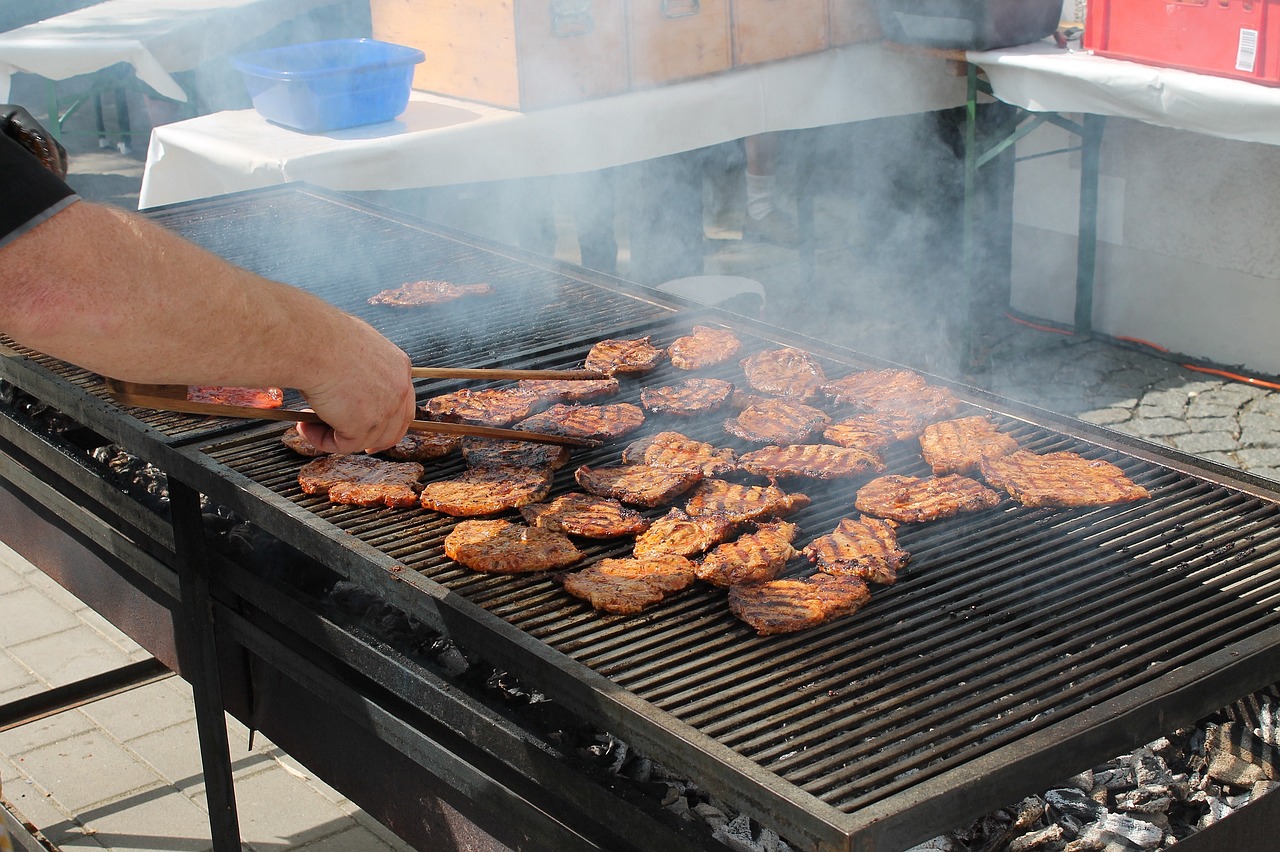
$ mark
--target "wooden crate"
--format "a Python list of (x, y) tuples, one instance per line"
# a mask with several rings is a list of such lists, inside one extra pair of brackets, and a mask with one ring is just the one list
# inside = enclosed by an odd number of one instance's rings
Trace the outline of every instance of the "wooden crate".
[(871, 0), (829, 0), (830, 46), (835, 47), (869, 41), (880, 40), (883, 36), (879, 18)]
[(735, 66), (750, 65), (820, 51), (830, 46), (828, 0), (732, 0), (732, 28), (733, 62)]
[(573, 102), (626, 91), (629, 87), (624, 7), (620, 0), (370, 0), (374, 38), (423, 49), (427, 57), (415, 70), (413, 88), (505, 107), (529, 109)]
[(630, 38), (630, 75), (633, 88), (645, 88), (723, 71), (732, 67), (729, 0), (627, 0), (628, 31)]

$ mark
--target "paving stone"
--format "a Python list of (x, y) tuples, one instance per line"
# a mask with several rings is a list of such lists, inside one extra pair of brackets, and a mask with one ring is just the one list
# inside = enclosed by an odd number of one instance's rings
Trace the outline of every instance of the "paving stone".
[(16, 660), (8, 652), (0, 651), (0, 704), (3, 704), (31, 691), (32, 687), (43, 688), (43, 686), (29, 669)]
[(10, 652), (41, 679), (54, 687), (73, 683), (86, 677), (110, 671), (131, 662), (130, 657), (115, 645), (77, 619), (77, 625), (71, 629), (10, 646)]
[(0, 596), (10, 593), (15, 592), (28, 587), (27, 579), (17, 569), (6, 562), (0, 561)]
[(208, 813), (173, 788), (163, 787), (135, 795), (94, 808), (84, 821), (84, 828), (90, 839), (113, 852), (158, 852), (162, 850), (177, 852), (203, 852), (212, 848), (211, 834)]
[(1242, 422), (1240, 440), (1241, 444), (1259, 448), (1280, 447), (1280, 429), (1277, 429), (1277, 424), (1269, 422), (1260, 422), (1256, 416), (1252, 416), (1247, 422)]
[(1202, 455), (1201, 458), (1239, 470), (1242, 466), (1240, 462), (1235, 456), (1235, 454), (1218, 452), (1210, 452)]
[(167, 783), (177, 788), (189, 797), (203, 799), (204, 791), (203, 768), (200, 755), (197, 726), (194, 719), (129, 740), (128, 746)]
[(1219, 432), (1237, 437), (1240, 430), (1238, 422), (1235, 417), (1227, 416), (1221, 417), (1199, 416), (1189, 417), (1184, 421), (1191, 432)]
[(1132, 412), (1126, 409), (1109, 407), (1083, 412), (1077, 415), (1081, 420), (1097, 425), (1108, 426), (1128, 422), (1132, 416)]
[(239, 811), (242, 838), (248, 846), (261, 852), (299, 846), (354, 827), (356, 823), (352, 818), (335, 810), (329, 802), (276, 763), (272, 768), (236, 780), (236, 795)]
[(1189, 433), (1189, 428), (1184, 420), (1168, 417), (1147, 417), (1145, 418), (1136, 418), (1125, 424), (1125, 431), (1138, 436), (1152, 438), (1174, 436)]
[(47, 828), (60, 833), (73, 824), (72, 816), (60, 809), (54, 799), (33, 783), (24, 773), (20, 765), (8, 760), (0, 760), (0, 777), (3, 781), (3, 789), (4, 797), (23, 819), (43, 830)]
[(166, 729), (195, 718), (194, 709), (191, 698), (171, 690), (164, 681), (144, 686), (132, 691), (98, 701), (84, 708), (86, 715), (117, 739), (126, 743), (139, 737)]
[(85, 734), (93, 729), (93, 722), (79, 710), (72, 710), (55, 714), (0, 732), (0, 752), (12, 756), (21, 756), (34, 749)]
[(55, 797), (62, 807), (73, 813), (81, 813), (95, 806), (161, 786), (161, 778), (137, 760), (136, 756), (95, 729), (85, 733), (31, 750), (22, 756), (24, 769)]
[(394, 849), (411, 849), (407, 846), (394, 846), (390, 845), (364, 827), (357, 825), (337, 834), (297, 847), (300, 852), (390, 852)]
[(1245, 469), (1252, 472), (1256, 468), (1273, 468), (1280, 467), (1280, 448), (1270, 447), (1268, 448), (1242, 448), (1236, 453)]
[(1280, 392), (1274, 391), (1270, 391), (1258, 397), (1249, 405), (1249, 413), (1258, 414), (1275, 418), (1280, 418)]
[(1218, 432), (1193, 432), (1188, 434), (1177, 435), (1171, 439), (1171, 443), (1178, 449), (1188, 453), (1201, 454), (1212, 452), (1220, 452), (1229, 453), (1236, 449), (1237, 443), (1234, 437), (1228, 433)]
[(0, 596), (0, 647), (11, 648), (21, 643), (44, 637), (77, 627), (82, 623), (74, 614), (59, 606), (34, 588), (27, 588)]

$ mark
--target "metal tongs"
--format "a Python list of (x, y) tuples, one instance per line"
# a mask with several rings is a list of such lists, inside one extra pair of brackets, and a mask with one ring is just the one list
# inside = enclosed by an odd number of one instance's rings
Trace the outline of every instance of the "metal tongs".
[[(107, 392), (118, 404), (182, 413), (234, 418), (319, 423), (324, 422), (314, 412), (282, 408), (265, 408), (193, 401), (187, 398), (187, 385), (135, 383), (104, 377)], [(601, 443), (596, 440), (472, 424), (414, 420), (409, 425), (409, 431), (471, 436), (585, 447), (596, 447)], [(527, 370), (452, 368), (423, 368), (413, 367), (410, 374), (415, 378), (590, 380), (608, 379), (608, 375), (586, 370)]]

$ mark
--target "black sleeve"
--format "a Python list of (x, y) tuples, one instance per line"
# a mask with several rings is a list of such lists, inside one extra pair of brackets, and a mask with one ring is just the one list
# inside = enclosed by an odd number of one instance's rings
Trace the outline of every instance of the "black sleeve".
[(34, 156), (15, 141), (0, 132), (0, 246), (40, 223), (76, 199), (73, 189), (50, 171)]

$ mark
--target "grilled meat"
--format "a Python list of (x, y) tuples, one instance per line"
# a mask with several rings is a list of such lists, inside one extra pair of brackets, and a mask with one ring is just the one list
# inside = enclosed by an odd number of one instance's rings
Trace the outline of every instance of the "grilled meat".
[(734, 470), (737, 464), (737, 457), (733, 450), (728, 448), (717, 448), (711, 444), (694, 440), (678, 432), (664, 431), (632, 442), (622, 451), (622, 461), (626, 464), (645, 464), (656, 467), (677, 470), (695, 470), (708, 477), (715, 476)]
[(855, 499), (855, 507), (865, 514), (905, 523), (930, 521), (993, 508), (1000, 503), (1000, 495), (973, 479), (955, 474), (945, 476), (924, 478), (900, 475), (886, 475), (873, 480), (860, 488)]
[(882, 397), (876, 401), (875, 411), (907, 417), (917, 417), (923, 424), (955, 416), (963, 404), (949, 389), (935, 386), (928, 386), (920, 389)]
[(876, 400), (924, 388), (928, 384), (924, 377), (910, 370), (895, 369), (861, 371), (836, 379), (831, 380), (822, 385), (821, 390), (824, 395), (836, 402), (866, 409), (876, 409)]
[(722, 363), (735, 357), (741, 349), (742, 345), (736, 334), (728, 329), (715, 329), (695, 324), (690, 335), (678, 338), (669, 346), (668, 353), (674, 367), (684, 370), (694, 370)]
[(980, 462), (981, 473), (988, 483), (1007, 492), (1021, 504), (1031, 507), (1047, 506), (1074, 507), (1118, 504), (1147, 498), (1151, 495), (1145, 488), (1131, 481), (1117, 466), (1103, 460), (1090, 460), (1071, 452), (1054, 452), (1040, 455), (1022, 449), (1004, 456), (984, 459)]
[(627, 504), (654, 507), (667, 503), (679, 495), (687, 491), (702, 479), (702, 474), (695, 470), (675, 470), (640, 464), (591, 468), (585, 464), (575, 471), (575, 479), (582, 488), (592, 494), (613, 498)]
[(821, 364), (809, 353), (792, 347), (760, 352), (743, 359), (740, 363), (749, 386), (758, 392), (802, 401), (812, 399), (826, 380)]
[(745, 454), (739, 458), (738, 467), (751, 473), (769, 478), (794, 476), (821, 479), (847, 478), (864, 475), (869, 472), (878, 473), (884, 469), (884, 463), (878, 455), (867, 451), (821, 444), (793, 444), (793, 445), (765, 447)]
[(676, 592), (683, 590), (694, 582), (694, 564), (684, 557), (668, 554), (644, 558), (610, 558), (602, 559), (582, 570), (564, 575), (562, 579), (565, 590), (578, 597), (587, 600), (597, 609), (617, 614), (634, 614)]
[(641, 405), (649, 412), (679, 416), (691, 416), (718, 411), (730, 397), (733, 387), (729, 382), (712, 378), (690, 378), (678, 384), (654, 388), (642, 388), (640, 396)]
[(534, 394), (542, 402), (583, 402), (611, 396), (618, 392), (620, 385), (618, 378), (611, 377), (606, 379), (584, 380), (560, 380), (522, 379), (517, 382), (517, 389)]
[(368, 298), (368, 304), (398, 307), (419, 307), (446, 303), (461, 298), (471, 296), (489, 295), (494, 291), (489, 283), (459, 284), (434, 280), (422, 280), (407, 283), (380, 292)]
[(547, 434), (590, 439), (609, 440), (620, 438), (638, 429), (644, 422), (645, 417), (642, 409), (630, 403), (616, 403), (603, 405), (555, 404), (546, 410), (520, 421), (514, 428)]
[(867, 413), (849, 416), (832, 424), (824, 430), (823, 436), (827, 441), (844, 447), (862, 449), (871, 452), (879, 452), (897, 441), (904, 441), (917, 437), (923, 430), (925, 423), (920, 417), (902, 413)]
[(522, 441), (466, 436), (462, 442), (462, 453), (466, 465), (471, 468), (482, 468), (503, 467), (558, 469), (566, 465), (570, 458), (570, 450), (567, 446)]
[(850, 576), (885, 585), (896, 583), (898, 571), (909, 562), (909, 554), (898, 546), (895, 522), (871, 517), (843, 518), (833, 532), (815, 539), (803, 548), (802, 553), (822, 571), (832, 575)]
[(779, 445), (803, 443), (826, 428), (832, 419), (823, 411), (798, 402), (779, 399), (771, 399), (758, 402), (741, 411), (736, 418), (726, 419), (724, 429), (731, 434), (744, 440), (756, 443), (770, 443)]
[(743, 485), (718, 479), (708, 479), (699, 484), (686, 504), (685, 510), (691, 517), (704, 517), (710, 515), (721, 515), (736, 523), (760, 519), (772, 516), (783, 517), (810, 504), (810, 498), (802, 493), (787, 493), (773, 484), (766, 486)]
[(419, 481), (425, 471), (421, 464), (410, 462), (392, 462), (364, 454), (332, 454), (313, 459), (301, 468), (297, 479), (304, 494), (326, 494), (331, 502), (369, 507), (383, 505), (390, 507), (406, 507), (417, 505)]
[(642, 533), (650, 527), (650, 521), (635, 510), (627, 508), (620, 502), (611, 498), (574, 492), (562, 495), (547, 503), (534, 503), (521, 508), (520, 513), (529, 524), (540, 528), (588, 538), (609, 538)]
[(723, 515), (711, 514), (692, 518), (679, 508), (672, 508), (666, 515), (653, 522), (647, 531), (637, 536), (633, 550), (633, 556), (642, 557), (669, 554), (691, 557), (704, 552), (728, 539), (737, 527), (736, 523)]
[(590, 350), (584, 362), (585, 369), (609, 375), (624, 374), (638, 374), (646, 372), (657, 366), (665, 355), (665, 350), (651, 345), (649, 336), (637, 339), (608, 339), (597, 342)]
[(1011, 436), (999, 431), (995, 423), (985, 416), (976, 415), (931, 424), (924, 428), (919, 438), (923, 458), (937, 475), (952, 473), (968, 474), (977, 470), (980, 462), (985, 458), (1003, 456), (1018, 449), (1017, 441)]
[(794, 523), (778, 521), (761, 525), (755, 532), (742, 535), (735, 540), (718, 545), (696, 566), (695, 573), (698, 579), (723, 587), (765, 582), (774, 579), (797, 552), (791, 544), (799, 530)]
[(444, 540), (443, 547), (446, 556), (473, 570), (489, 573), (512, 574), (556, 570), (580, 561), (582, 554), (565, 535), (549, 530), (533, 528), (500, 519), (486, 520), (467, 520), (460, 522)]
[(319, 449), (301, 435), (296, 428), (291, 427), (282, 434), (282, 443), (291, 450), (300, 455), (313, 458), (326, 455), (325, 451)]
[(196, 402), (268, 409), (282, 408), (284, 400), (284, 392), (280, 387), (256, 388), (194, 385), (187, 388), (186, 400)]
[(550, 491), (552, 484), (552, 470), (508, 467), (472, 468), (456, 477), (428, 483), (423, 489), (420, 502), (423, 507), (457, 517), (489, 516), (510, 508), (518, 508), (544, 499)]
[(462, 440), (458, 436), (417, 432), (409, 432), (390, 448), (383, 450), (380, 454), (398, 461), (423, 461), (440, 458), (450, 454), (459, 448)]
[(810, 578), (774, 580), (758, 584), (734, 586), (729, 589), (728, 600), (730, 611), (762, 635), (769, 635), (794, 632), (817, 626), (833, 618), (854, 612), (870, 600), (870, 590), (860, 578), (818, 574)]
[(466, 388), (429, 398), (426, 402), (424, 408), (429, 418), (438, 421), (476, 424), (499, 427), (505, 427), (527, 417), (539, 403), (539, 397), (524, 390), (507, 388), (470, 389)]

